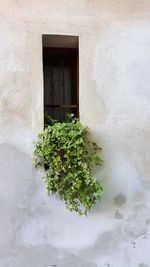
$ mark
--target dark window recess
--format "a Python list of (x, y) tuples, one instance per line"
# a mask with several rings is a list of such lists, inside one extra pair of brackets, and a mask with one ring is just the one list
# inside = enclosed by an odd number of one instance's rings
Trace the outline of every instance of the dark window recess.
[(78, 49), (66, 48), (51, 48), (43, 47), (43, 58), (44, 80), (44, 111), (48, 112), (53, 118), (59, 121), (66, 121), (66, 115), (72, 113), (77, 117), (79, 116), (78, 90)]

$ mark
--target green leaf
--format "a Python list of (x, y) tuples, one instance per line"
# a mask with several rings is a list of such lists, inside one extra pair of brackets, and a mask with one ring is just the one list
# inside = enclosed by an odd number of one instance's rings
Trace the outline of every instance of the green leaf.
[(47, 186), (48, 195), (55, 194), (64, 201), (67, 209), (77, 212), (81, 215), (87, 215), (87, 212), (93, 208), (101, 197), (103, 192), (103, 187), (99, 181), (92, 177), (92, 168), (96, 165), (102, 165), (103, 161), (99, 155), (99, 148), (97, 144), (91, 140), (89, 129), (81, 125), (80, 121), (72, 116), (74, 115), (69, 116), (68, 122), (62, 123), (53, 120), (46, 114), (49, 125), (47, 124), (43, 132), (38, 135), (38, 141), (34, 144), (35, 148), (33, 156), (33, 164), (37, 167), (45, 167), (45, 174), (44, 178)]

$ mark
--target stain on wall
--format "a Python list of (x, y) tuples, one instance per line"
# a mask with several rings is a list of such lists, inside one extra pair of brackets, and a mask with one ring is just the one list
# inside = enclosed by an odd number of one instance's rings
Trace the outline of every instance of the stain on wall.
[[(0, 130), (0, 205), (1, 209), (0, 232), (0, 267), (51, 267), (85, 267), (149, 267), (150, 260), (149, 249), (150, 244), (149, 227), (150, 199), (149, 195), (150, 185), (150, 166), (149, 162), (150, 146), (149, 137), (150, 133), (149, 116), (150, 118), (149, 91), (150, 77), (149, 73), (150, 65), (150, 5), (149, 1), (97, 0), (77, 0), (71, 1), (63, 0), (46, 0), (39, 3), (35, 0), (17, 1), (1, 1), (0, 10), (0, 31), (1, 35), (0, 48)], [(73, 213), (69, 213), (61, 202), (54, 197), (48, 197), (45, 185), (42, 179), (42, 172), (35, 171), (32, 164), (33, 141), (43, 126), (43, 86), (42, 63), (42, 34), (79, 35), (80, 75), (80, 117), (82, 122), (90, 127), (92, 133), (103, 149), (104, 166), (101, 172), (97, 172), (98, 179), (102, 179), (105, 189), (104, 196), (95, 209), (86, 217), (81, 217)]]
[(126, 198), (123, 194), (119, 193), (121, 194), (116, 195), (114, 199), (114, 205), (118, 207), (120, 207), (124, 206), (124, 205), (126, 202)]
[(149, 267), (149, 266), (143, 263), (141, 263), (137, 266), (140, 267)]
[(127, 236), (132, 238), (135, 239), (146, 235), (148, 231), (148, 225), (147, 223), (149, 215), (149, 210), (145, 204), (139, 204), (134, 207), (133, 208), (130, 213), (125, 224), (125, 232)]

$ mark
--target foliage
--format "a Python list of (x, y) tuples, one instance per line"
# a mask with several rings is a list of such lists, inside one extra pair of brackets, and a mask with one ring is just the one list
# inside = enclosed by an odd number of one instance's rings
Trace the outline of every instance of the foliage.
[(51, 121), (51, 125), (47, 126), (41, 134), (39, 134), (37, 143), (35, 144), (34, 159), (34, 164), (37, 168), (41, 166), (45, 167), (45, 175), (44, 177), (47, 185), (48, 195), (55, 194), (64, 201), (66, 206), (69, 210), (78, 212), (80, 215), (85, 214), (94, 207), (98, 199), (100, 199), (103, 191), (102, 185), (92, 175), (92, 170), (95, 165), (102, 165), (103, 162), (98, 153), (99, 148), (95, 142), (90, 141), (89, 136), (88, 128), (83, 127), (78, 119), (75, 118), (71, 115), (68, 122), (61, 122)]
[(45, 112), (44, 115), (44, 128), (45, 128), (50, 125), (52, 126), (53, 124), (57, 122), (57, 121), (52, 118), (48, 113), (49, 112)]

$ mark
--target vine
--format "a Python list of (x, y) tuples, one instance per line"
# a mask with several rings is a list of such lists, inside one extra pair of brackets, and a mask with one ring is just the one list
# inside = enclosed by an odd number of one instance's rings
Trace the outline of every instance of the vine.
[(100, 182), (93, 177), (92, 170), (95, 165), (101, 166), (103, 162), (98, 153), (100, 149), (96, 143), (91, 141), (89, 134), (88, 128), (81, 125), (80, 121), (71, 115), (68, 122), (57, 122), (53, 120), (48, 116), (46, 116), (45, 125), (46, 126), (43, 132), (38, 135), (38, 140), (35, 144), (34, 157), (34, 163), (35, 167), (45, 167), (45, 173), (44, 177), (47, 185), (48, 195), (55, 194), (64, 202), (68, 210), (78, 212), (80, 215), (85, 214), (95, 206), (97, 200), (101, 199), (103, 188)]

